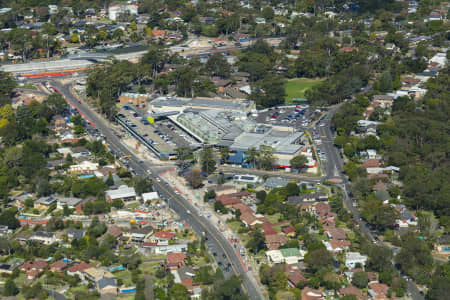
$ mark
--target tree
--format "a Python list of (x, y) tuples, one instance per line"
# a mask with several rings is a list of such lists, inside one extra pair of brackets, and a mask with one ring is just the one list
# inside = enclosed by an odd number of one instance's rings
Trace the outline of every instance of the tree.
[(274, 17), (275, 16), (274, 11), (270, 6), (265, 7), (262, 11), (262, 14), (265, 19), (269, 21), (271, 21)]
[(308, 159), (303, 155), (297, 155), (290, 160), (290, 164), (292, 168), (296, 169), (300, 169), (300, 168), (304, 167), (304, 166), (308, 161)]
[(203, 179), (200, 171), (198, 170), (192, 170), (192, 171), (186, 174), (185, 177), (186, 181), (195, 189), (196, 189), (202, 186), (203, 182)]
[(286, 192), (287, 196), (295, 196), (299, 195), (300, 191), (298, 184), (291, 182), (287, 184), (287, 185), (284, 189)]
[(79, 35), (77, 33), (73, 33), (75, 34), (72, 34), (71, 38), (71, 42), (74, 43), (79, 43), (80, 39), (79, 40)]
[(256, 164), (259, 156), (259, 154), (258, 150), (254, 147), (250, 147), (246, 152), (246, 159), (250, 164), (253, 168), (256, 168)]
[(187, 288), (184, 285), (176, 283), (170, 288), (169, 292), (169, 296), (171, 300), (189, 300), (190, 298)]
[(312, 251), (308, 251), (308, 252), (305, 257), (305, 262), (307, 262), (309, 267), (310, 268), (314, 271), (316, 271), (324, 267), (328, 267), (332, 265), (333, 259), (331, 255), (324, 246), (321, 246), (321, 247)]
[(108, 176), (105, 182), (107, 184), (105, 185), (112, 186), (114, 185), (114, 180), (112, 175), (110, 171), (108, 175)]
[(0, 225), (4, 225), (8, 226), (8, 228), (13, 230), (19, 227), (20, 227), (20, 223), (15, 216), (17, 212), (17, 209), (15, 208), (11, 208), (4, 210), (0, 215)]
[(205, 67), (206, 72), (213, 76), (218, 76), (224, 78), (228, 78), (230, 74), (230, 69), (231, 67), (226, 60), (224, 56), (220, 53), (216, 53), (209, 57), (207, 62), (206, 63), (204, 69)]
[(136, 191), (137, 194), (141, 195), (144, 193), (152, 192), (153, 191), (153, 187), (152, 180), (148, 178), (145, 178), (137, 176), (133, 178), (134, 187)]
[(260, 148), (260, 153), (258, 157), (258, 167), (263, 169), (266, 170), (273, 170), (274, 165), (276, 160), (274, 154), (274, 150), (273, 148), (269, 146), (261, 145)]
[(200, 162), (202, 171), (206, 172), (208, 175), (214, 172), (216, 167), (216, 162), (214, 157), (213, 148), (210, 146), (206, 146), (206, 144), (200, 152)]
[(258, 230), (253, 231), (251, 235), (251, 237), (247, 243), (246, 246), (249, 250), (251, 252), (255, 254), (257, 254), (260, 250), (264, 250), (266, 247), (265, 242), (265, 238), (263, 234), (260, 229), (256, 229)]
[(18, 294), (19, 292), (19, 290), (14, 281), (10, 278), (6, 281), (6, 282), (3, 288), (3, 293), (2, 291), (3, 296), (7, 297), (10, 296), (14, 296)]
[(228, 211), (228, 210), (221, 201), (216, 201), (214, 204), (214, 210), (219, 212), (223, 214), (227, 213)]
[(367, 287), (369, 281), (368, 276), (366, 272), (357, 272), (353, 274), (352, 283), (352, 284), (361, 289)]
[(402, 238), (402, 247), (400, 251), (395, 258), (396, 262), (402, 269), (405, 273), (420, 283), (427, 282), (433, 267), (433, 259), (431, 253), (431, 251), (425, 241), (421, 240), (415, 233), (411, 232), (407, 232)]
[(284, 85), (285, 81), (281, 76), (269, 74), (261, 80), (252, 85), (252, 92), (251, 96), (259, 106), (266, 107), (271, 107), (282, 104), (284, 103), (286, 94)]

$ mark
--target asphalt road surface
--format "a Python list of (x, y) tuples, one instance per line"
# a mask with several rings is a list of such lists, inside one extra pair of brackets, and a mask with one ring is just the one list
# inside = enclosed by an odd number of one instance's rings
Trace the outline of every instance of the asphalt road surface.
[(216, 253), (215, 260), (220, 264), (226, 278), (233, 274), (242, 276), (243, 286), (250, 299), (254, 300), (259, 299), (264, 299), (260, 289), (253, 280), (249, 278), (236, 251), (227, 240), (208, 219), (198, 214), (197, 210), (191, 203), (175, 193), (170, 186), (152, 171), (152, 175), (147, 174), (148, 170), (152, 170), (152, 166), (145, 161), (141, 162), (139, 158), (124, 145), (120, 140), (112, 131), (109, 126), (103, 119), (98, 117), (87, 105), (80, 103), (71, 93), (69, 89), (70, 85), (63, 85), (56, 81), (50, 81), (53, 85), (89, 121), (95, 124), (95, 126), (104, 137), (112, 151), (118, 154), (131, 156), (130, 160), (130, 165), (137, 175), (153, 179), (154, 187), (161, 197), (167, 200), (170, 207), (179, 215), (181, 219), (187, 221), (194, 231), (201, 235), (204, 234), (207, 239), (206, 243), (211, 252)]

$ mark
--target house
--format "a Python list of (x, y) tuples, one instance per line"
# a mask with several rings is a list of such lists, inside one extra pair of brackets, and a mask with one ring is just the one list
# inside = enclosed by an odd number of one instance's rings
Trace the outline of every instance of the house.
[(109, 234), (116, 238), (120, 238), (118, 237), (122, 236), (122, 230), (119, 226), (113, 225), (114, 226), (110, 226), (107, 231), (107, 234)]
[(32, 234), (29, 239), (31, 241), (41, 243), (47, 245), (49, 245), (59, 241), (54, 233), (38, 231)]
[(371, 159), (367, 160), (367, 161), (363, 163), (363, 168), (367, 169), (370, 168), (379, 168), (380, 166), (380, 161), (377, 159)]
[(86, 160), (78, 164), (72, 165), (69, 167), (68, 172), (70, 174), (84, 174), (94, 172), (98, 170), (99, 166), (99, 164)]
[(388, 298), (387, 295), (389, 287), (385, 284), (379, 283), (369, 283), (369, 288), (368, 293), (372, 298), (381, 299), (386, 299)]
[(81, 229), (67, 229), (66, 233), (69, 240), (77, 240), (83, 238), (85, 235), (85, 230)]
[(283, 226), (282, 225), (281, 230), (285, 235), (290, 236), (295, 236), (296, 230), (295, 232), (295, 228), (291, 225), (286, 225), (288, 226)]
[(339, 296), (343, 297), (347, 295), (353, 295), (355, 296), (357, 300), (363, 300), (364, 298), (362, 294), (359, 290), (359, 289), (354, 286), (347, 286), (349, 287), (341, 288), (338, 292)]
[(47, 268), (48, 264), (48, 262), (44, 260), (38, 260), (34, 261), (28, 261), (23, 264), (19, 267), (19, 270), (24, 271), (27, 275), (28, 279), (33, 279), (35, 278)]
[(87, 269), (92, 268), (92, 265), (89, 264), (84, 262), (80, 262), (82, 263), (77, 263), (67, 269), (67, 274), (71, 276), (73, 276), (77, 275), (80, 279), (84, 280), (84, 271)]
[(160, 199), (159, 198), (159, 196), (157, 192), (150, 192), (148, 193), (143, 193), (142, 195), (142, 199), (144, 203), (150, 202), (156, 200)]
[(438, 238), (437, 251), (441, 254), (450, 255), (450, 235), (448, 234), (444, 234), (446, 235), (443, 235)]
[(341, 228), (334, 228), (327, 230), (326, 233), (329, 239), (333, 239), (342, 241), (346, 239), (346, 235), (345, 231)]
[(156, 233), (151, 237), (151, 241), (155, 243), (157, 243), (157, 245), (168, 245), (171, 240), (175, 239), (176, 235), (175, 233), (163, 230)]
[(128, 241), (135, 243), (141, 243), (148, 239), (153, 232), (153, 227), (151, 226), (144, 226), (146, 227), (138, 228), (132, 228), (127, 231), (122, 232), (122, 237), (124, 238), (128, 238)]
[(106, 277), (107, 278), (114, 278), (114, 275), (109, 271), (105, 269), (93, 267), (85, 269), (82, 272), (83, 275), (85, 280), (88, 280), (93, 282), (97, 282), (101, 279)]
[(357, 264), (360, 264), (361, 266), (365, 266), (367, 260), (367, 256), (363, 255), (362, 255), (358, 252), (347, 252), (346, 255), (345, 266), (350, 269), (351, 269), (355, 268)]
[(317, 216), (322, 217), (323, 217), (327, 216), (330, 211), (330, 207), (327, 203), (319, 202), (314, 207), (315, 211)]
[(34, 204), (34, 208), (41, 210), (46, 210), (50, 208), (53, 204), (56, 204), (56, 199), (52, 197), (42, 197), (35, 201)]
[(49, 271), (56, 272), (62, 274), (63, 274), (65, 270), (68, 266), (68, 263), (64, 262), (62, 259), (51, 264), (49, 268), (51, 270)]
[(186, 255), (185, 253), (179, 252), (177, 253), (168, 253), (167, 256), (167, 261), (166, 268), (172, 270), (176, 270), (185, 265)]
[(319, 290), (313, 289), (307, 286), (308, 287), (303, 288), (301, 294), (301, 300), (321, 300), (325, 299), (321, 290)]
[(386, 108), (392, 107), (394, 99), (394, 97), (389, 95), (374, 95), (372, 99), (373, 101), (374, 102), (381, 106), (381, 107)]
[(306, 282), (307, 280), (302, 274), (302, 273), (299, 267), (295, 265), (285, 265), (284, 268), (284, 272), (288, 277), (288, 283), (289, 287), (294, 288), (301, 282)]
[(258, 224), (263, 224), (263, 221), (262, 221), (255, 216), (252, 212), (241, 212), (240, 220), (244, 223), (244, 225), (248, 227), (252, 227)]
[(169, 253), (186, 252), (187, 250), (187, 244), (174, 244), (172, 245), (161, 245), (153, 246), (153, 250), (155, 254), (162, 254), (166, 255)]
[(55, 197), (57, 205), (57, 209), (63, 209), (65, 205), (66, 206), (71, 209), (73, 209), (77, 206), (81, 204), (84, 200), (80, 198), (70, 197)]
[(8, 226), (4, 225), (0, 225), (0, 237), (8, 237), (9, 234), (13, 232), (13, 231), (8, 228)]
[(343, 241), (332, 239), (328, 241), (322, 241), (323, 245), (324, 244), (328, 251), (332, 252), (333, 253), (338, 253), (347, 250), (351, 244), (350, 241), (345, 240)]
[(106, 277), (99, 279), (96, 283), (97, 289), (99, 292), (101, 296), (107, 294), (111, 294), (115, 296), (117, 295), (117, 284), (115, 279), (113, 278)]
[(107, 201), (112, 202), (117, 199), (119, 199), (123, 201), (135, 201), (137, 195), (135, 191), (134, 187), (129, 187), (125, 185), (121, 185), (118, 189), (112, 190), (108, 190), (105, 192)]
[(267, 189), (271, 189), (283, 187), (288, 186), (286, 185), (292, 181), (289, 180), (284, 178), (278, 177), (269, 177), (264, 184), (264, 187)]
[(266, 247), (270, 250), (278, 249), (279, 247), (283, 245), (288, 241), (287, 237), (281, 234), (272, 234), (270, 235), (265, 235), (265, 241)]

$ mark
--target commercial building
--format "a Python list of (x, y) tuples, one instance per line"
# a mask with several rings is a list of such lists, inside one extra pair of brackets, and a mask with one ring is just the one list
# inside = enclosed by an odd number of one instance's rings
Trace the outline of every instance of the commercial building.
[(108, 18), (111, 20), (116, 21), (121, 14), (137, 15), (138, 13), (138, 5), (136, 4), (111, 4), (108, 9)]
[(118, 189), (106, 191), (106, 199), (111, 202), (117, 199), (121, 199), (123, 201), (132, 201), (136, 200), (136, 193), (134, 187), (129, 187), (125, 185), (121, 185)]

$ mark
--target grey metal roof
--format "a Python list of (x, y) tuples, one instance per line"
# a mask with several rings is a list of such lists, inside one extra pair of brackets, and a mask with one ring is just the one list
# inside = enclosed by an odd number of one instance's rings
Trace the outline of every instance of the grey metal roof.
[(97, 283), (99, 291), (108, 286), (112, 286), (115, 287), (117, 286), (116, 282), (117, 281), (113, 278), (102, 277)]

